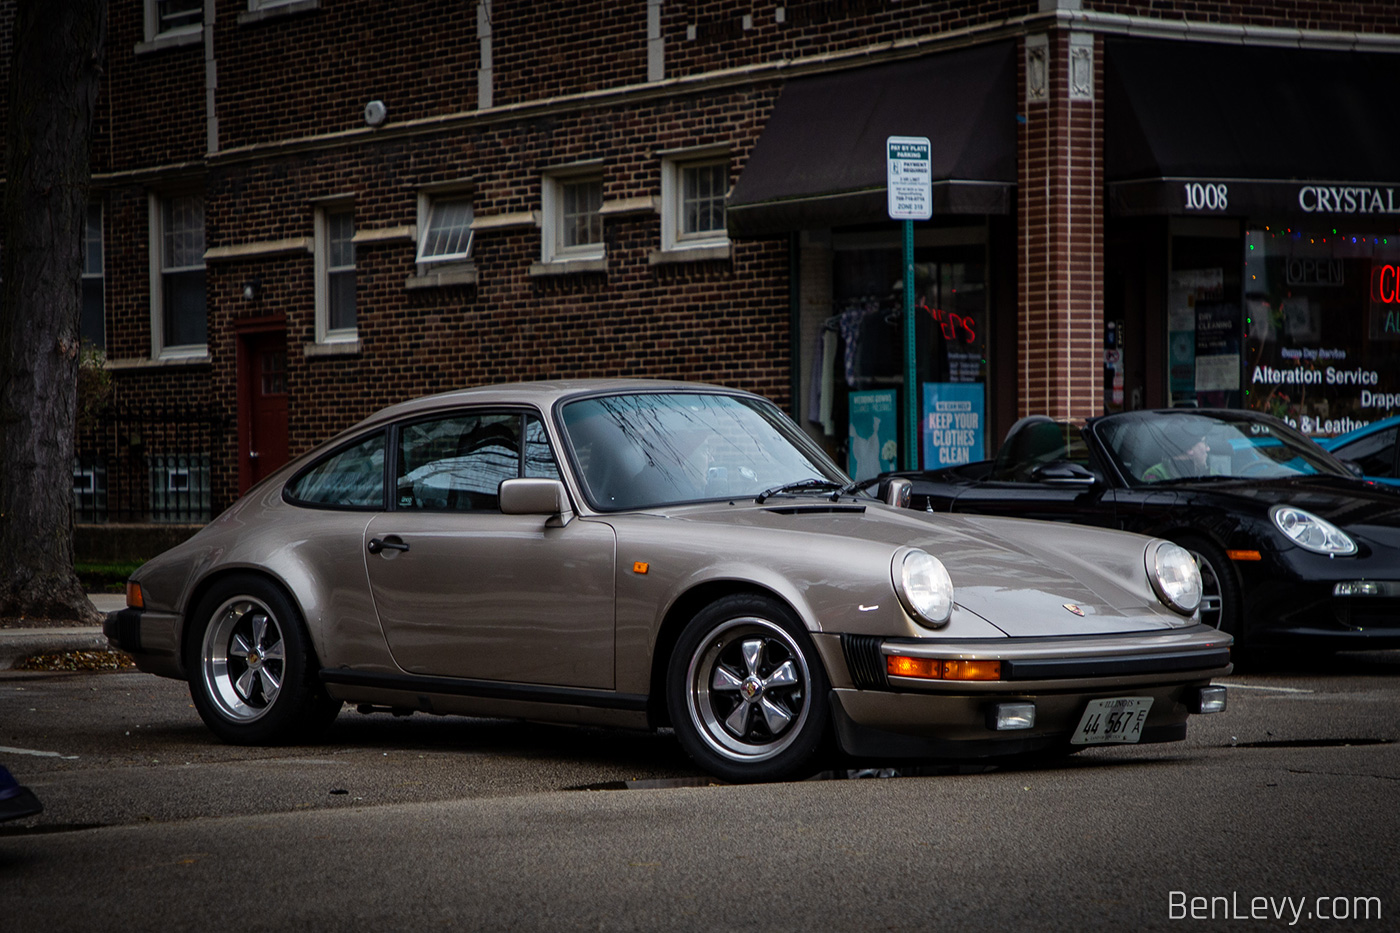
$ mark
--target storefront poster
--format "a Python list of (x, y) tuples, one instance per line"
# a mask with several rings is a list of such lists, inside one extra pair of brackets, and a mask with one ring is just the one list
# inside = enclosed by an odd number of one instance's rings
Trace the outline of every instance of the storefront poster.
[(849, 436), (848, 473), (853, 479), (860, 480), (872, 478), (880, 473), (895, 469), (898, 455), (898, 420), (896, 406), (896, 394), (894, 390), (853, 391), (849, 395)]
[(925, 469), (935, 469), (984, 459), (985, 413), (985, 384), (980, 383), (923, 383), (923, 464)]

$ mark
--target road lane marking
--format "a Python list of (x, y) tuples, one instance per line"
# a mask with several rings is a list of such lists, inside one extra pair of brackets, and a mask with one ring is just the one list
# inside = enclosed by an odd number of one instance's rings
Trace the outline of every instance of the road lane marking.
[(0, 754), (6, 754), (25, 755), (39, 757), (50, 757), (59, 758), (65, 760), (75, 760), (80, 756), (72, 755), (64, 755), (58, 752), (27, 749), (0, 746)]
[(1268, 691), (1285, 693), (1306, 694), (1312, 694), (1316, 692), (1311, 689), (1247, 684), (1242, 684), (1227, 682), (1218, 682), (1218, 685), (1226, 686), (1231, 689)]

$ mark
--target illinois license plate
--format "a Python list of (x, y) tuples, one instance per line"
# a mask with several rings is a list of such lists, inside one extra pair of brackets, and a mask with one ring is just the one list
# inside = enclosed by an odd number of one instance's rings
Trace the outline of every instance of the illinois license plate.
[(1080, 745), (1118, 743), (1135, 743), (1139, 741), (1153, 701), (1151, 697), (1124, 697), (1090, 701), (1071, 739), (1071, 744)]

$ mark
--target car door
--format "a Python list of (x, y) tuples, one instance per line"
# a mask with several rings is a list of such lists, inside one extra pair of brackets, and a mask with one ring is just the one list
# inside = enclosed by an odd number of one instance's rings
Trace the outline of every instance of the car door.
[(1104, 482), (1105, 471), (1094, 458), (1077, 427), (1044, 419), (1028, 420), (1012, 429), (988, 478), (959, 490), (950, 511), (1117, 527), (1114, 492)]
[(502, 514), (496, 493), (501, 480), (521, 476), (560, 478), (541, 419), (531, 412), (465, 410), (399, 425), (394, 431), (392, 510), (376, 515), (365, 530), (363, 546), (377, 615), (396, 664), (414, 674), (533, 684), (610, 689), (613, 685), (614, 621), (614, 534), (609, 525), (580, 518), (563, 524), (551, 516)]

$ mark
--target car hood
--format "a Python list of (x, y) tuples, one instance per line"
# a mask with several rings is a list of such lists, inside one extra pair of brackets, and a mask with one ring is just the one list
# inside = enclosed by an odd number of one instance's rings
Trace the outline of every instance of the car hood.
[(1338, 526), (1357, 536), (1392, 547), (1400, 547), (1400, 494), (1394, 489), (1357, 479), (1325, 476), (1306, 476), (1286, 479), (1223, 481), (1179, 484), (1178, 490), (1188, 490), (1194, 494), (1227, 497), (1246, 509), (1265, 516), (1274, 505), (1289, 505), (1303, 509)]
[[(760, 507), (700, 508), (671, 511), (669, 517), (701, 522), (804, 533), (803, 543), (791, 546), (810, 554), (820, 550), (849, 556), (854, 568), (857, 550), (865, 552), (866, 566), (887, 564), (897, 549), (905, 545), (923, 548), (943, 561), (954, 583), (956, 603), (1013, 637), (1083, 634), (1109, 634), (1180, 627), (1192, 621), (1164, 608), (1150, 588), (1144, 558), (1150, 539), (1138, 535), (1083, 526), (997, 517), (926, 513), (874, 504), (856, 506), (796, 502)], [(879, 550), (881, 557), (870, 557), (871, 549)], [(735, 530), (735, 547), (743, 539)]]

